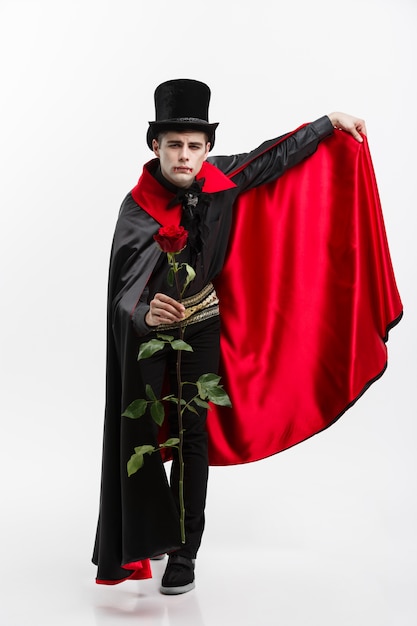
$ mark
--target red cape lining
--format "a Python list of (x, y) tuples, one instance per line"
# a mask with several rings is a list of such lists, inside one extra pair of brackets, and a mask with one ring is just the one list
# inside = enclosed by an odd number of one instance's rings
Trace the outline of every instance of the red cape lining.
[(320, 145), (316, 153), (275, 182), (254, 189), (240, 196), (235, 207), (234, 227), (227, 261), (216, 285), (221, 305), (222, 329), (222, 382), (232, 398), (233, 408), (213, 407), (209, 414), (210, 465), (243, 463), (267, 457), (302, 441), (332, 424), (385, 369), (387, 361), (386, 341), (388, 329), (401, 318), (402, 307), (393, 272), (376, 182), (367, 141), (359, 143), (346, 133), (338, 131)]

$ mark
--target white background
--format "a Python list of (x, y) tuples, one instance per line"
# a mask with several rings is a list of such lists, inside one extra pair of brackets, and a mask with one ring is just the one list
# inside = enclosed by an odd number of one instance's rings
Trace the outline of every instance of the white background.
[[(416, 272), (416, 51), (417, 3), (413, 0), (353, 0), (344, 3), (302, 0), (240, 0), (181, 3), (165, 0), (0, 0), (0, 120), (1, 414), (0, 623), (5, 626), (27, 624), (175, 624), (199, 626), (253, 625), (413, 626), (417, 623), (415, 362)], [(94, 584), (95, 569), (90, 563), (98, 506), (104, 390), (106, 280), (111, 239), (120, 202), (136, 182), (144, 162), (152, 156), (145, 143), (147, 121), (154, 119), (153, 90), (161, 81), (182, 77), (205, 80), (212, 88), (211, 121), (220, 121), (214, 154), (244, 151), (331, 111), (342, 110), (365, 118), (398, 285), (405, 305), (405, 319), (391, 332), (389, 370), (334, 427), (292, 450), (262, 462), (242, 467), (211, 469), (206, 538), (198, 560), (197, 590), (180, 598), (164, 598), (156, 591), (162, 564), (156, 564), (154, 580), (102, 589)]]

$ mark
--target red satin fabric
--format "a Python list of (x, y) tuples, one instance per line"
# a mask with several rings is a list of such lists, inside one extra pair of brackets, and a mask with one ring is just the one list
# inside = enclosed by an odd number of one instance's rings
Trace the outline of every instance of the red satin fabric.
[(332, 424), (385, 369), (387, 359), (386, 342), (388, 329), (401, 317), (402, 308), (393, 273), (374, 173), (366, 139), (361, 145), (346, 133), (338, 131), (322, 142), (314, 155), (288, 172), (276, 182), (255, 189), (241, 196), (235, 209), (234, 231), (226, 264), (216, 287), (221, 303), (222, 329), (222, 381), (232, 399), (233, 409), (215, 407), (209, 413), (210, 465), (221, 465), (243, 463), (267, 457), (302, 441)]
[(152, 578), (152, 574), (151, 567), (149, 558), (141, 561), (131, 562), (121, 567), (127, 570), (127, 575), (124, 579), (110, 580), (105, 580), (96, 578), (96, 583), (99, 584), (110, 585), (114, 585), (118, 584), (127, 580), (139, 580)]

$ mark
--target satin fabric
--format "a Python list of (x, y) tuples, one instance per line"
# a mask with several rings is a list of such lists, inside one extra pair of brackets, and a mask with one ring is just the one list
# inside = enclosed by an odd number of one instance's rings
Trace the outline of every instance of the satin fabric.
[(222, 327), (222, 381), (232, 399), (233, 409), (214, 407), (208, 418), (210, 465), (237, 464), (261, 459), (295, 445), (329, 426), (345, 412), (386, 367), (388, 330), (401, 318), (402, 307), (393, 272), (374, 172), (367, 142), (359, 143), (346, 133), (337, 131), (332, 137), (321, 143), (316, 153), (273, 183), (256, 188), (240, 196), (235, 207), (234, 225), (228, 257), (216, 287), (220, 300)]
[(126, 570), (126, 577), (124, 578), (112, 580), (105, 580), (96, 578), (96, 584), (110, 585), (109, 586), (118, 584), (127, 580), (142, 580), (152, 578), (152, 573), (150, 561), (149, 559), (144, 559), (146, 560), (131, 562), (121, 566)]

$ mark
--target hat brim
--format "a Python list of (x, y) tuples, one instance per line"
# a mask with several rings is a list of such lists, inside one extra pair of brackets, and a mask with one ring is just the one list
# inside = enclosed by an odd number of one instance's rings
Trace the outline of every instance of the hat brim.
[(161, 132), (173, 130), (183, 132), (186, 130), (195, 130), (203, 132), (208, 136), (208, 140), (210, 144), (210, 151), (212, 150), (215, 140), (215, 131), (219, 123), (208, 123), (203, 120), (185, 119), (176, 119), (174, 120), (163, 120), (155, 122), (149, 122), (149, 127), (147, 133), (147, 145), (152, 151), (152, 141), (157, 138), (157, 135)]

